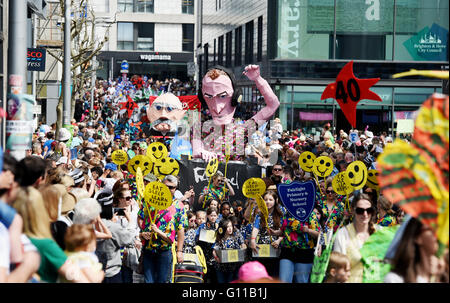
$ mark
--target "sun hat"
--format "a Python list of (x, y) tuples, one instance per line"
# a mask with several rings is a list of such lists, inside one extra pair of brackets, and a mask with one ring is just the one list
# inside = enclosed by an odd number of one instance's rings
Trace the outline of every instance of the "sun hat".
[(61, 164), (67, 164), (67, 162), (68, 158), (64, 156), (62, 156), (62, 158), (61, 156), (57, 162), (56, 161), (56, 166), (60, 165)]
[(62, 184), (54, 184), (53, 186), (57, 189), (60, 194), (62, 202), (60, 212), (61, 210), (61, 214), (64, 214), (72, 210), (75, 206), (76, 202), (76, 198), (72, 193), (68, 192), (67, 191), (66, 187)]
[(250, 282), (261, 279), (266, 279), (273, 280), (273, 278), (269, 276), (266, 269), (263, 264), (257, 261), (251, 261), (242, 265), (239, 270), (238, 277), (238, 281), (243, 282)]
[(58, 141), (64, 142), (68, 141), (71, 137), (70, 131), (65, 128), (62, 128), (59, 130)]

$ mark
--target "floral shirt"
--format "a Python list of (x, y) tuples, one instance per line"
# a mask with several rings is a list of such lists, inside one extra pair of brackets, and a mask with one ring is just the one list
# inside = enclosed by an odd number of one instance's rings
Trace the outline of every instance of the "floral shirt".
[(397, 221), (395, 217), (391, 215), (387, 214), (381, 218), (379, 218), (376, 224), (380, 226), (385, 227), (393, 226), (397, 224)]
[(316, 214), (312, 212), (307, 222), (300, 222), (287, 212), (284, 216), (282, 222), (281, 229), (284, 237), (279, 246), (286, 248), (309, 249), (315, 248), (315, 244), (312, 237), (302, 231), (302, 230), (305, 225), (310, 229), (320, 232), (320, 225), (317, 218)]
[(138, 201), (138, 195), (136, 181), (135, 176), (128, 172), (126, 172), (125, 176), (124, 174), (124, 179), (128, 182), (132, 197), (135, 201)]
[[(183, 203), (178, 200), (174, 200), (171, 206), (164, 210), (160, 210), (155, 216), (156, 209), (150, 206), (149, 207), (150, 212), (158, 229), (164, 232), (169, 239), (173, 242), (175, 239), (177, 231), (188, 227), (188, 222)], [(163, 250), (163, 251), (171, 249), (171, 244), (164, 241), (159, 237), (155, 238), (155, 234), (150, 240), (146, 241), (145, 249), (155, 252)], [(141, 231), (146, 232), (150, 231), (151, 222), (146, 209), (143, 203), (138, 213), (138, 217), (144, 220), (143, 225), (141, 227)]]
[(323, 222), (326, 222), (326, 226), (324, 226), (325, 232), (332, 228), (335, 233), (338, 228), (344, 217), (345, 205), (345, 196), (337, 195), (335, 205), (330, 211), (327, 206), (326, 199), (319, 199), (317, 202), (317, 206), (321, 208), (324, 217)]
[[(270, 244), (278, 239), (278, 237), (274, 236), (271, 237), (268, 233), (267, 228), (261, 228), (261, 215), (257, 214), (255, 218), (255, 223), (254, 221), (253, 227), (259, 229), (257, 244)], [(267, 224), (268, 222), (268, 227), (274, 229), (273, 211), (268, 217)], [(282, 219), (286, 213), (286, 211), (284, 207), (280, 206), (280, 209), (282, 213), (282, 217), (280, 219), (280, 224), (282, 223)]]
[(225, 190), (225, 192), (223, 187), (217, 188), (212, 184), (211, 183), (208, 189), (208, 186), (204, 187), (202, 194), (203, 196), (204, 194), (205, 207), (206, 205), (208, 200), (214, 199), (220, 202), (228, 201), (229, 199), (229, 194), (228, 190)]

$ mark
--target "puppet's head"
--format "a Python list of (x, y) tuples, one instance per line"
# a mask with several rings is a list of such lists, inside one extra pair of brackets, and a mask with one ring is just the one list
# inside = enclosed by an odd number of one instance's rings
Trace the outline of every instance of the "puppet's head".
[(177, 125), (177, 121), (181, 120), (186, 112), (183, 108), (182, 104), (178, 97), (171, 93), (167, 93), (158, 97), (152, 102), (150, 98), (150, 103), (147, 109), (147, 116), (153, 129), (162, 133), (175, 132)]
[(206, 104), (215, 124), (218, 125), (223, 125), (231, 123), (237, 106), (242, 97), (241, 89), (236, 86), (236, 80), (232, 72), (228, 71), (226, 68), (219, 66), (215, 66), (208, 70), (202, 80), (198, 95), (199, 99), (202, 103), (203, 107)]

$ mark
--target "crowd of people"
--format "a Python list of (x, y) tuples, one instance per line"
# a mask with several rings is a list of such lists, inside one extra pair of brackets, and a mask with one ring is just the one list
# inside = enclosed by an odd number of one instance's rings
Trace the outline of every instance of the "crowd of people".
[[(332, 179), (354, 161), (361, 161), (370, 169), (377, 169), (377, 157), (393, 139), (385, 133), (375, 135), (367, 129), (359, 131), (359, 141), (353, 144), (343, 129), (334, 136), (329, 123), (325, 124), (319, 141), (300, 130), (284, 131), (280, 124), (269, 131), (260, 130), (255, 133), (254, 148), (249, 148), (242, 160), (268, 168), (268, 175), (263, 178), (267, 190), (262, 196), (267, 207), (268, 217), (263, 216), (254, 199), (238, 200), (230, 180), (219, 170), (214, 174), (209, 185), (200, 192), (191, 189), (181, 193), (180, 184), (187, 181), (177, 176), (167, 175), (161, 180), (170, 190), (174, 202), (169, 208), (158, 211), (147, 205), (138, 192), (135, 178), (126, 165), (115, 165), (111, 156), (114, 151), (123, 149), (130, 160), (137, 155), (145, 155), (150, 144), (159, 141), (170, 150), (170, 141), (154, 138), (143, 133), (133, 136), (124, 129), (117, 131), (118, 108), (110, 100), (116, 95), (118, 82), (104, 81), (95, 92), (95, 115), (86, 114), (87, 106), (75, 115), (72, 132), (65, 128), (60, 129), (56, 137), (55, 126), (42, 125), (33, 135), (33, 144), (26, 157), (19, 161), (4, 153), (0, 184), (0, 282), (170, 283), (174, 281), (175, 264), (185, 262), (189, 254), (205, 260), (197, 263), (204, 271), (203, 281), (207, 283), (219, 283), (263, 281), (293, 283), (309, 283), (317, 246), (325, 247), (318, 236), (331, 233), (336, 235), (324, 281), (330, 283), (363, 281), (363, 267), (360, 250), (372, 233), (388, 226), (406, 224), (404, 236), (393, 259), (391, 272), (384, 278), (384, 282), (448, 282), (448, 249), (442, 258), (436, 258), (438, 243), (431, 230), (414, 218), (406, 218), (404, 212), (377, 191), (367, 186), (349, 196), (349, 207), (345, 197), (336, 193), (332, 185)], [(279, 197), (276, 185), (312, 180), (318, 184), (314, 210), (305, 222), (300, 222), (287, 211)], [(331, 158), (334, 166), (332, 173), (326, 179), (316, 180), (312, 174), (303, 170), (297, 159), (306, 151)], [(176, 85), (177, 81), (154, 82), (151, 89), (169, 91), (176, 86), (180, 95), (192, 93), (193, 84)], [(227, 250), (242, 251), (235, 262), (222, 262)], [(276, 254), (263, 257), (258, 253), (266, 246), (272, 247)], [(153, 173), (144, 175), (144, 186), (158, 179)], [(275, 163), (271, 161), (273, 152), (277, 155)]]

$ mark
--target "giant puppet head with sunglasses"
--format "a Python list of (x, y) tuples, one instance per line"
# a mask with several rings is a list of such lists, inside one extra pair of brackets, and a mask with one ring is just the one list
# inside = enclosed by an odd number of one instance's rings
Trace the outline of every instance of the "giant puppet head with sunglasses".
[[(236, 108), (242, 98), (242, 94), (241, 90), (237, 85), (235, 76), (232, 72), (221, 66), (214, 66), (208, 70), (203, 78), (199, 88), (198, 97), (202, 104), (207, 106), (214, 123), (214, 124), (220, 126), (232, 124)], [(264, 98), (267, 105), (251, 118), (255, 121), (257, 125), (266, 121), (273, 115), (279, 106), (279, 101), (277, 97), (273, 92), (267, 81), (261, 77), (259, 65), (248, 65), (245, 69), (243, 73), (249, 79), (255, 82), (257, 87)], [(213, 153), (205, 150), (201, 140), (197, 140), (193, 145), (193, 149), (194, 157), (201, 157), (207, 161), (217, 156)]]
[(150, 127), (154, 132), (164, 134), (162, 135), (167, 135), (167, 133), (172, 133), (176, 131), (177, 122), (182, 119), (187, 110), (183, 110), (183, 105), (178, 97), (171, 93), (166, 93), (161, 95), (155, 99), (150, 101), (150, 105), (147, 109), (147, 116), (150, 122)]

